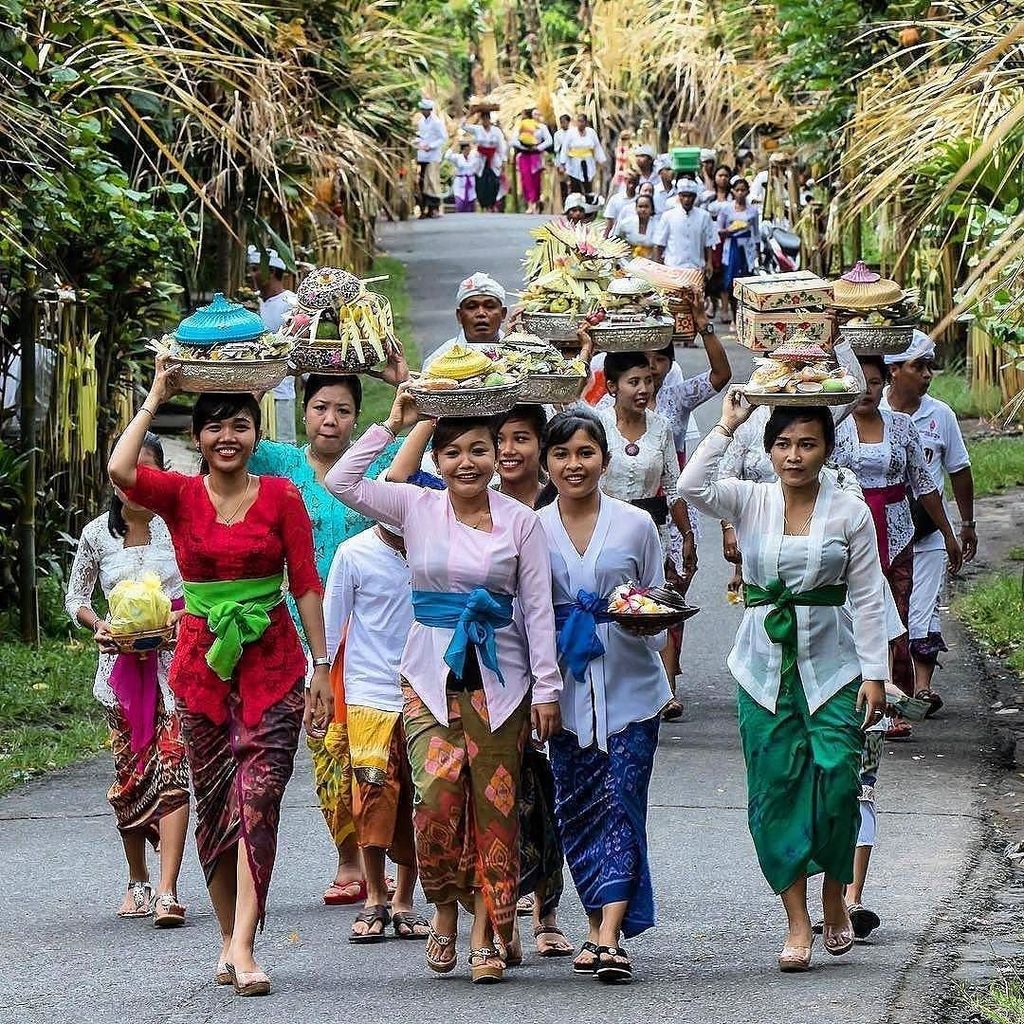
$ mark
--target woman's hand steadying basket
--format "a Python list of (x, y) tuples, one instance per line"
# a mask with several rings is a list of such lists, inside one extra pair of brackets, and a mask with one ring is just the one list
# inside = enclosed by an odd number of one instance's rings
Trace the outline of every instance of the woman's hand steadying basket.
[(367, 375), (380, 379), (393, 386), (397, 387), (409, 379), (410, 373), (402, 345), (396, 341), (396, 347), (389, 352), (386, 364), (382, 370), (373, 370), (367, 371)]
[(753, 408), (746, 399), (740, 387), (729, 387), (723, 399), (721, 417), (719, 423), (726, 433), (731, 434), (749, 418), (752, 413)]
[(118, 648), (115, 642), (108, 623), (104, 620), (98, 619), (95, 624), (94, 629), (94, 638), (101, 652), (107, 654), (118, 654)]
[(407, 381), (398, 385), (392, 408), (385, 425), (396, 437), (403, 431), (413, 426), (422, 418), (414, 397), (408, 390), (411, 383)]
[(159, 355), (155, 362), (155, 368), (154, 379), (150, 389), (149, 396), (157, 406), (169, 400), (179, 393), (179, 389), (177, 381), (177, 368), (168, 355)]

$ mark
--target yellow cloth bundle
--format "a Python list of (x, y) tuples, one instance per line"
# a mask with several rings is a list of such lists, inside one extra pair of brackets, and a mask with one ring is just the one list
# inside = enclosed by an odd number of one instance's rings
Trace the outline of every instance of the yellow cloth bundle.
[(391, 738), (400, 714), (357, 705), (349, 705), (347, 709), (347, 724), (352, 767), (355, 777), (360, 781), (381, 786), (386, 782)]
[(108, 619), (112, 633), (119, 635), (161, 629), (169, 624), (172, 602), (162, 590), (160, 580), (155, 574), (148, 573), (139, 580), (123, 580), (114, 586), (108, 598), (109, 614)]
[(532, 118), (525, 118), (520, 122), (518, 139), (521, 144), (525, 146), (535, 146), (537, 143), (537, 131), (539, 127), (539, 122)]

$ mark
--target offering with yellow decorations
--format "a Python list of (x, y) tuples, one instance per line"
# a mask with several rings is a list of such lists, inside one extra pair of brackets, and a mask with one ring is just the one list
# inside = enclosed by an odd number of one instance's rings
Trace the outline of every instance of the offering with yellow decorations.
[(865, 265), (861, 260), (833, 283), (833, 300), (831, 304), (839, 326), (839, 335), (849, 342), (857, 355), (894, 354), (904, 351), (910, 344), (915, 326), (920, 322), (922, 312), (917, 302), (915, 291), (903, 289), (896, 281), (885, 279)]
[(499, 360), (495, 360), (481, 350), (462, 344), (456, 344), (440, 356), (433, 360), (409, 390), (421, 411), (429, 416), (448, 417), (489, 415), (507, 411), (518, 401), (523, 389), (523, 377), (512, 372)]
[(110, 632), (117, 647), (123, 653), (136, 653), (141, 654), (156, 650), (166, 644), (172, 634), (171, 617), (171, 601), (163, 591), (158, 577), (151, 572), (138, 579), (125, 579), (117, 583), (110, 592), (108, 599), (108, 617)]

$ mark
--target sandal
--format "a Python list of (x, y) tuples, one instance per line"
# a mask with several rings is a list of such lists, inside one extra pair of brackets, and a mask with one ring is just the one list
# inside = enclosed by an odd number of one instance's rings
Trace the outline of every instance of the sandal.
[(673, 696), (665, 706), (662, 711), (662, 719), (665, 721), (674, 721), (682, 717), (684, 713), (684, 706)]
[(892, 722), (889, 728), (884, 734), (885, 739), (891, 741), (905, 741), (911, 739), (913, 734), (913, 729), (909, 723), (901, 719), (897, 719)]
[(625, 950), (620, 946), (606, 946), (602, 945), (598, 947), (598, 958), (595, 972), (598, 980), (605, 984), (626, 984), (632, 981), (633, 976), (632, 965)]
[(222, 986), (233, 985), (234, 973), (229, 964), (223, 962), (219, 962), (215, 971), (214, 978), (215, 985)]
[(800, 973), (808, 971), (811, 965), (813, 941), (813, 933), (811, 943), (806, 946), (796, 946), (787, 942), (783, 947), (778, 957), (778, 968), (781, 973)]
[[(350, 933), (348, 941), (354, 944), (374, 944), (384, 942), (386, 938), (385, 930), (391, 922), (391, 916), (386, 906), (382, 905), (375, 905), (366, 908), (357, 915), (353, 923), (353, 929)], [(366, 932), (356, 932), (354, 928), (356, 924), (364, 924), (368, 926)], [(378, 923), (381, 927), (379, 931), (373, 930)]]
[(517, 916), (532, 916), (535, 904), (535, 897), (533, 893), (527, 893), (519, 898), (517, 903), (516, 912)]
[(134, 904), (134, 909), (127, 911), (119, 910), (116, 916), (126, 919), (143, 918), (148, 917), (152, 912), (153, 898), (153, 891), (151, 885), (147, 882), (132, 879), (127, 886), (128, 894)]
[(940, 696), (929, 689), (925, 689), (915, 693), (914, 698), (928, 704), (928, 709), (925, 713), (925, 717), (929, 718), (936, 714), (944, 706), (944, 701)]
[(879, 916), (873, 911), (866, 908), (860, 903), (850, 905), (847, 909), (855, 938), (865, 940), (881, 924)]
[(834, 956), (843, 956), (854, 948), (854, 932), (848, 918), (844, 924), (836, 926), (825, 922), (823, 929), (823, 939), (826, 952)]
[[(457, 952), (454, 945), (456, 938), (456, 934), (443, 935), (437, 932), (432, 925), (429, 925), (428, 940), (425, 956), (425, 962), (430, 969), (438, 973), (445, 974), (450, 972), (455, 968), (457, 961)], [(451, 945), (453, 954), (447, 958), (442, 958), (431, 953), (431, 943), (438, 950), (444, 953)]]
[(492, 947), (482, 947), (478, 949), (472, 949), (469, 954), (469, 962), (471, 970), (471, 979), (473, 984), (493, 984), (503, 981), (505, 963)]
[(524, 959), (523, 947), (518, 927), (514, 924), (512, 940), (507, 946), (499, 935), (495, 935), (493, 941), (498, 958), (502, 960), (506, 968), (511, 968), (521, 966)]
[[(395, 935), (398, 939), (424, 941), (429, 937), (429, 922), (412, 910), (407, 912), (396, 912), (392, 914), (392, 924)], [(416, 928), (421, 928), (427, 930), (417, 933)]]
[(168, 892), (156, 895), (153, 904), (153, 910), (154, 926), (160, 928), (179, 927), (185, 923), (186, 908), (179, 903), (175, 894)]
[(550, 935), (557, 936), (562, 942), (555, 941), (546, 943), (542, 946), (541, 942), (537, 941), (537, 953), (543, 957), (562, 957), (572, 955), (575, 951), (575, 947), (569, 942), (561, 929), (556, 925), (539, 924), (534, 927), (534, 938), (540, 940), (542, 936)]
[(271, 985), (269, 977), (261, 970), (253, 972), (244, 972), (236, 971), (231, 964), (224, 964), (226, 972), (231, 975), (231, 981), (236, 995), (246, 997), (266, 996), (270, 993)]
[(325, 891), (323, 895), (323, 903), (329, 906), (335, 906), (354, 905), (365, 901), (367, 897), (367, 888), (365, 878), (342, 883), (332, 882)]
[[(594, 976), (597, 966), (599, 949), (596, 944), (588, 940), (582, 943), (579, 954), (574, 958), (572, 965), (572, 973), (576, 975)], [(581, 959), (586, 953), (591, 958), (586, 960)]]

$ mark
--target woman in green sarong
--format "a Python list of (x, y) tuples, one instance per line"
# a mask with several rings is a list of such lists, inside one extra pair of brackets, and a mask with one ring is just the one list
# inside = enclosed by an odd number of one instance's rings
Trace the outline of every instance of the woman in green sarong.
[(842, 889), (853, 879), (853, 862), (859, 823), (859, 771), (864, 727), (878, 722), (885, 709), (884, 684), (889, 672), (881, 567), (871, 515), (863, 500), (842, 491), (821, 470), (834, 445), (834, 426), (829, 410), (822, 407), (776, 408), (766, 426), (764, 444), (779, 479), (771, 484), (719, 478), (718, 464), (735, 430), (752, 412), (739, 390), (729, 390), (720, 422), (691, 457), (678, 482), (679, 495), (706, 513), (734, 522), (743, 556), (745, 613), (727, 664), (739, 683), (739, 726), (747, 769), (749, 825), (762, 871), (775, 892), (781, 895), (790, 926), (778, 963), (784, 973), (809, 968), (813, 938), (807, 903), (807, 876), (823, 873), (824, 945), (836, 957), (852, 950), (854, 938)]

